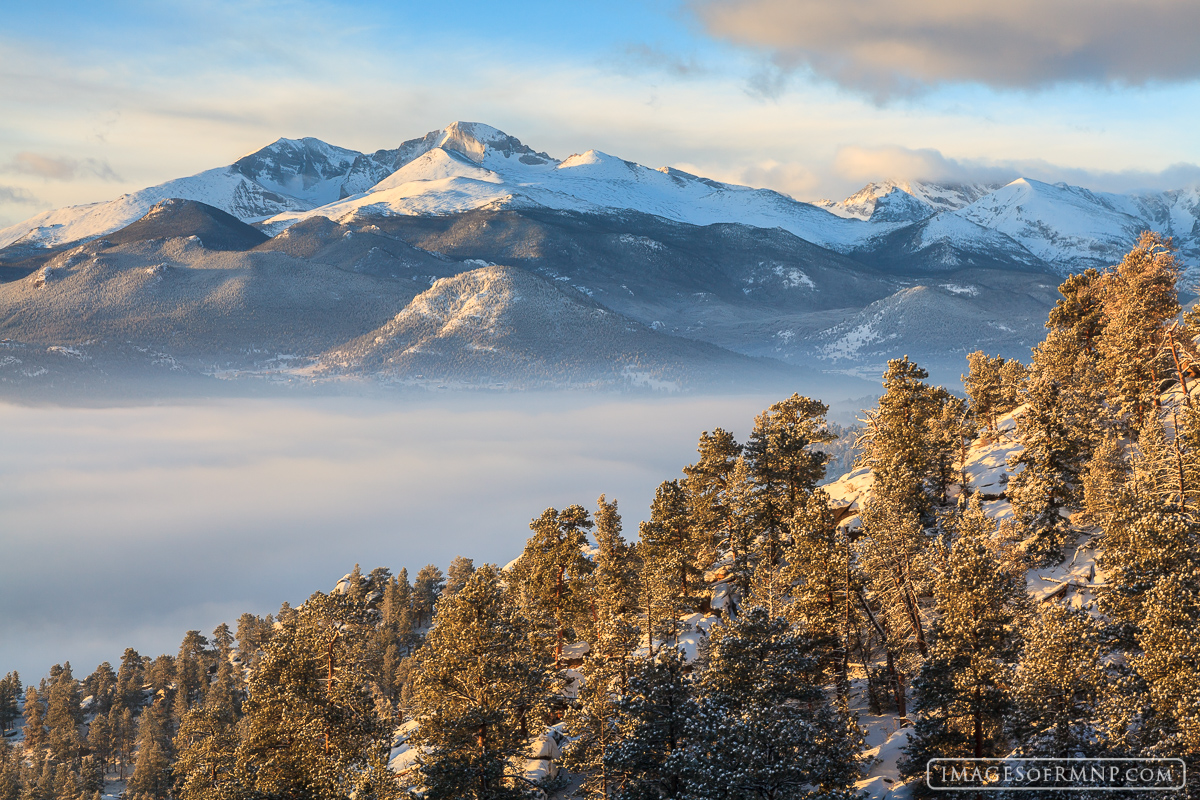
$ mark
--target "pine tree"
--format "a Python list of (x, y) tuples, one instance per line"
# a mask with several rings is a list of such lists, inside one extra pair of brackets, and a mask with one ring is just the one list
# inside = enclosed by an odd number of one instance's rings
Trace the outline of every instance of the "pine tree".
[(102, 712), (94, 717), (88, 726), (86, 741), (87, 749), (100, 765), (102, 769), (107, 767), (113, 756), (113, 734), (108, 715)]
[(407, 569), (402, 568), (397, 576), (390, 581), (385, 591), (382, 610), (384, 624), (389, 630), (396, 644), (398, 657), (408, 657), (415, 651), (417, 642), (414, 632), (415, 622), (413, 604), (413, 591), (409, 582)]
[(609, 798), (615, 787), (605, 762), (617, 739), (615, 703), (627, 683), (630, 658), (637, 644), (637, 627), (631, 619), (636, 610), (635, 581), (631, 550), (621, 535), (621, 523), (616, 501), (609, 504), (601, 494), (595, 516), (598, 551), (590, 583), (593, 623), (589, 638), (592, 646), (583, 666), (583, 686), (576, 706), (568, 713), (567, 722), (572, 741), (565, 754), (567, 767), (583, 774), (580, 788), (587, 797)]
[(270, 638), (273, 627), (268, 621), (249, 613), (244, 613), (239, 617), (236, 632), (237, 650), (242, 666), (248, 669), (253, 669), (258, 660), (258, 656)]
[(179, 654), (175, 661), (175, 670), (177, 685), (175, 714), (180, 720), (196, 702), (203, 699), (202, 691), (207, 687), (207, 671), (209, 659), (208, 640), (196, 630), (186, 632), (180, 647)]
[(678, 480), (664, 481), (658, 488), (651, 509), (651, 520), (641, 523), (638, 553), (643, 563), (643, 593), (651, 592), (645, 601), (660, 607), (661, 613), (653, 614), (674, 639), (677, 634), (676, 625), (679, 614), (695, 607), (701, 574), (699, 563), (700, 553), (705, 543), (705, 535), (692, 524), (686, 493)]
[(526, 797), (532, 787), (526, 785), (512, 762), (527, 751), (532, 725), (538, 720), (550, 684), (549, 673), (527, 635), (527, 628), (501, 584), (498, 572), (492, 567), (480, 567), (459, 593), (444, 600), (418, 658), (412, 696), (418, 728), (409, 743), (424, 750), (420, 766), (424, 796), (430, 800), (496, 800)]
[(50, 688), (46, 713), (46, 723), (48, 727), (48, 743), (55, 758), (62, 762), (72, 762), (79, 757), (82, 744), (79, 728), (83, 721), (83, 716), (80, 706), (80, 690), (78, 682), (73, 678), (70, 662), (65, 662)]
[(15, 748), (11, 746), (6, 738), (0, 736), (0, 800), (19, 800), (22, 788), (21, 773), (21, 759)]
[[(114, 720), (110, 714), (110, 723), (112, 730), (113, 751), (118, 763), (118, 773), (120, 778), (124, 780), (128, 766), (132, 763), (136, 745), (137, 729), (132, 712), (128, 707), (120, 708), (120, 714)], [(118, 713), (115, 706), (112, 715)]]
[(636, 659), (632, 662), (627, 691), (614, 703), (616, 744), (609, 750), (605, 763), (610, 785), (610, 796), (615, 800), (649, 800), (653, 798), (684, 798), (685, 778), (681, 763), (671, 757), (688, 745), (687, 727), (697, 708), (691, 694), (692, 683), (682, 656), (676, 648), (664, 647), (655, 656)]
[(209, 693), (203, 705), (198, 704), (188, 711), (182, 719), (174, 744), (178, 757), (173, 767), (175, 790), (174, 796), (179, 800), (218, 800), (241, 797), (236, 772), (236, 754), (238, 739), (234, 710), (227, 695), (218, 690)]
[(1155, 752), (1176, 757), (1188, 757), (1194, 770), (1200, 750), (1200, 639), (1196, 636), (1200, 627), (1200, 560), (1193, 549), (1189, 562), (1179, 572), (1166, 575), (1148, 594), (1144, 608), (1146, 615), (1137, 638), (1141, 653), (1134, 658), (1133, 670), (1145, 683), (1147, 696), (1152, 713), (1152, 745)]
[(866, 580), (870, 598), (880, 610), (881, 634), (887, 643), (889, 658), (894, 658), (902, 672), (913, 672), (928, 655), (925, 617), (921, 605), (921, 598), (931, 595), (932, 582), (927, 551), (929, 543), (916, 511), (887, 495), (877, 483), (875, 494), (861, 514), (863, 535), (856, 544), (859, 563)]
[(747, 464), (758, 495), (759, 527), (763, 535), (784, 539), (787, 533), (787, 523), (805, 501), (809, 492), (824, 476), (828, 454), (815, 449), (813, 445), (830, 442), (835, 438), (829, 431), (824, 420), (829, 406), (794, 393), (790, 398), (775, 404), (758, 416), (745, 448)]
[(236, 757), (237, 780), (249, 791), (270, 797), (301, 796), (318, 800), (342, 798), (367, 782), (377, 786), (395, 723), (374, 670), (371, 647), (377, 616), (361, 595), (353, 592), (325, 594), (317, 592), (300, 608), (281, 614), (281, 626), (274, 632), (250, 681)]
[(932, 628), (929, 655), (915, 683), (919, 715), (914, 736), (908, 748), (905, 775), (923, 774), (928, 758), (960, 756), (981, 757), (1007, 754), (1002, 722), (1012, 703), (1008, 688), (1021, 644), (1016, 628), (1026, 599), (1023, 577), (1006, 572), (988, 547), (996, 526), (983, 512), (976, 494), (954, 522), (955, 537), (935, 582), (934, 592), (939, 614)]
[(116, 684), (117, 676), (111, 665), (107, 661), (102, 663), (82, 682), (81, 693), (85, 698), (92, 697), (91, 709), (97, 713), (106, 712), (111, 708)]
[(990, 357), (980, 350), (967, 355), (969, 374), (961, 376), (964, 388), (976, 419), (983, 423), (986, 431), (993, 434), (997, 431), (997, 419), (1015, 408), (1018, 400), (1018, 387), (1025, 370), (1019, 361), (1005, 359), (1001, 356)]
[(785, 620), (771, 617), (762, 607), (750, 608), (714, 632), (698, 684), (699, 706), (687, 724), (688, 745), (667, 759), (683, 773), (688, 797), (730, 800), (737, 798), (851, 798), (850, 784), (858, 777), (858, 750), (862, 740), (847, 716), (831, 708), (821, 689), (823, 668), (833, 639), (816, 639), (792, 630)]
[(168, 733), (164, 728), (158, 714), (152, 709), (148, 709), (139, 716), (137, 743), (137, 755), (133, 773), (128, 784), (128, 795), (135, 800), (166, 800), (169, 796), (171, 788), (171, 769)]
[(38, 753), (47, 743), (47, 736), (45, 726), (45, 712), (37, 688), (31, 685), (26, 690), (23, 714), (25, 722), (22, 731), (26, 750), (33, 754)]
[(906, 357), (889, 361), (884, 378), (884, 392), (877, 407), (866, 414), (864, 430), (857, 443), (862, 450), (857, 465), (872, 468), (878, 493), (885, 493), (897, 508), (930, 517), (935, 500), (944, 500), (944, 483), (939, 487), (947, 467), (959, 455), (961, 444), (954, 438), (957, 433), (948, 423), (959, 416), (954, 409), (944, 416), (945, 405), (961, 403), (944, 389), (932, 387), (923, 382), (929, 373)]
[(1072, 343), (1072, 349), (1079, 349), (1093, 357), (1096, 353), (1096, 341), (1103, 332), (1106, 324), (1106, 316), (1104, 312), (1105, 279), (1098, 270), (1090, 268), (1070, 276), (1057, 288), (1063, 299), (1058, 300), (1049, 315), (1046, 327), (1052, 331), (1063, 334)]
[(460, 555), (455, 557), (449, 566), (447, 573), (447, 580), (444, 594), (453, 595), (462, 588), (475, 570), (473, 560)]
[(414, 582), (413, 593), (413, 607), (416, 619), (416, 626), (420, 627), (431, 624), (436, 603), (443, 590), (445, 583), (443, 573), (434, 565), (430, 564), (423, 567), (419, 570)]
[(715, 553), (719, 548), (730, 549), (732, 510), (730, 502), (730, 484), (737, 461), (742, 449), (730, 432), (717, 428), (711, 433), (703, 432), (698, 445), (699, 460), (683, 469), (686, 476), (685, 485), (690, 505), (690, 515), (698, 529), (708, 533), (708, 547)]
[(117, 685), (115, 689), (114, 703), (118, 702), (123, 708), (134, 709), (140, 708), (143, 703), (143, 687), (146, 681), (142, 657), (133, 648), (127, 648), (123, 654), (117, 675)]
[(1006, 724), (1019, 755), (1037, 757), (1098, 757), (1104, 754), (1100, 729), (1102, 693), (1106, 678), (1102, 660), (1104, 654), (1099, 627), (1084, 613), (1051, 601), (1042, 605), (1025, 634), (1025, 647), (1015, 674), (1013, 694), (1016, 708)]
[(576, 628), (584, 629), (583, 623), (589, 615), (586, 592), (587, 579), (594, 566), (585, 555), (586, 533), (594, 524), (583, 506), (573, 505), (560, 511), (551, 507), (529, 523), (534, 535), (528, 539), (525, 549), (512, 570), (513, 581), (519, 588), (521, 606), (543, 646), (552, 651), (555, 663), (561, 660), (562, 646), (575, 639)]
[(53, 788), (53, 794), (54, 800), (79, 800), (79, 788), (75, 776), (68, 765), (64, 763), (58, 763), (54, 773)]
[(1170, 373), (1165, 361), (1166, 325), (1180, 313), (1176, 289), (1180, 268), (1171, 241), (1147, 230), (1142, 233), (1135, 248), (1125, 255), (1121, 263), (1105, 273), (1103, 304), (1105, 327), (1097, 342), (1100, 364), (1118, 407), (1134, 431), (1141, 427), (1148, 412), (1158, 406), (1159, 382)]
[(22, 692), (22, 687), (18, 673), (14, 671), (7, 674), (0, 681), (0, 734), (7, 731), (19, 714), (18, 699)]
[(792, 543), (787, 552), (785, 581), (792, 600), (787, 610), (788, 619), (811, 635), (830, 638), (838, 643), (833, 653), (838, 692), (844, 701), (848, 700), (849, 658), (852, 638), (860, 624), (857, 600), (862, 579), (854, 562), (849, 536), (838, 528), (826, 493), (819, 489), (811, 494), (805, 506), (797, 511), (791, 522)]
[(1017, 435), (1024, 449), (1009, 464), (1016, 474), (1006, 487), (1016, 518), (1027, 534), (1026, 548), (1031, 560), (1041, 564), (1056, 563), (1071, 532), (1063, 513), (1082, 504), (1083, 475), (1094, 448), (1103, 439), (1105, 428), (1103, 382), (1090, 357), (1063, 334), (1053, 333), (1036, 349), (1022, 400), (1026, 406), (1016, 421)]

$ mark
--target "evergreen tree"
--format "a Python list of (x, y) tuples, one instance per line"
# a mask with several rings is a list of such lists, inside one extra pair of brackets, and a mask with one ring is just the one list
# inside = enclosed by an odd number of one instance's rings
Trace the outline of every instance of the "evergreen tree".
[(1101, 703), (1106, 678), (1102, 660), (1104, 654), (1099, 627), (1084, 613), (1053, 602), (1042, 605), (1025, 634), (1025, 646), (1015, 676), (1013, 693), (1016, 707), (1007, 724), (1019, 755), (1038, 757), (1097, 757), (1104, 754), (1100, 725), (1103, 714)]
[(113, 734), (108, 715), (102, 712), (95, 716), (88, 725), (86, 741), (87, 749), (96, 760), (102, 769), (106, 769), (112, 758), (113, 748)]
[(907, 749), (906, 775), (923, 774), (928, 758), (960, 756), (981, 757), (1007, 754), (1002, 722), (1012, 703), (1008, 688), (1021, 643), (1016, 628), (1026, 599), (1023, 577), (1006, 572), (988, 547), (996, 526), (983, 512), (976, 494), (955, 521), (955, 537), (933, 587), (939, 615), (932, 628), (929, 655), (915, 683), (919, 716), (914, 737)]
[(143, 702), (143, 687), (146, 681), (142, 658), (133, 648), (127, 648), (123, 654), (117, 675), (117, 685), (115, 690), (114, 703), (119, 703), (122, 708), (135, 709), (140, 708)]
[(683, 766), (673, 755), (688, 745), (687, 727), (697, 707), (691, 695), (691, 682), (682, 656), (676, 648), (664, 647), (654, 656), (632, 661), (627, 690), (614, 704), (616, 744), (609, 750), (605, 763), (610, 786), (610, 796), (616, 800), (671, 800), (685, 797), (685, 778)]
[(407, 569), (402, 568), (399, 574), (389, 582), (385, 591), (382, 609), (384, 624), (389, 630), (397, 648), (397, 656), (406, 658), (416, 649), (416, 639), (414, 632), (413, 590), (409, 582)]
[(58, 763), (54, 773), (53, 786), (53, 794), (54, 800), (79, 800), (79, 787), (74, 774), (66, 763)]
[(658, 488), (651, 509), (651, 519), (640, 526), (640, 541), (638, 553), (644, 565), (643, 580), (643, 592), (652, 592), (647, 599), (651, 605), (658, 605), (663, 613), (654, 615), (655, 619), (663, 622), (673, 639), (677, 634), (676, 623), (679, 613), (694, 608), (701, 575), (700, 552), (704, 546), (706, 536), (692, 524), (687, 496), (679, 480), (664, 481)]
[(986, 431), (992, 433), (996, 431), (998, 417), (1010, 411), (1014, 406), (1008, 404), (1004, 382), (1004, 367), (1008, 362), (1001, 356), (989, 357), (982, 351), (975, 351), (967, 355), (969, 374), (961, 376), (965, 392), (970, 400), (971, 408), (975, 416), (984, 426)]
[(37, 688), (31, 685), (26, 690), (23, 712), (25, 722), (22, 731), (26, 749), (33, 754), (37, 754), (47, 743), (47, 736), (45, 726), (45, 712)]
[(519, 587), (521, 606), (535, 633), (546, 647), (553, 652), (556, 664), (560, 659), (563, 645), (575, 639), (576, 628), (584, 629), (582, 623), (589, 615), (586, 587), (593, 565), (583, 552), (587, 544), (586, 532), (594, 527), (589, 514), (582, 506), (572, 505), (560, 512), (553, 508), (547, 509), (529, 524), (534, 534), (528, 541), (522, 555), (512, 569), (513, 581)]
[(1073, 350), (1078, 349), (1092, 356), (1096, 356), (1096, 341), (1104, 331), (1106, 320), (1104, 309), (1105, 281), (1098, 270), (1090, 268), (1070, 276), (1057, 288), (1062, 297), (1050, 312), (1046, 326), (1050, 330), (1064, 335), (1065, 339), (1071, 342)]
[(758, 493), (759, 529), (768, 537), (784, 538), (787, 533), (787, 523), (805, 501), (809, 492), (824, 476), (828, 454), (815, 449), (813, 445), (830, 442), (835, 438), (824, 423), (829, 406), (794, 393), (789, 399), (774, 404), (757, 417), (745, 449), (747, 464)]
[(621, 536), (621, 523), (616, 501), (609, 504), (601, 494), (595, 516), (597, 545), (596, 566), (591, 578), (591, 603), (593, 610), (593, 625), (589, 640), (592, 646), (583, 666), (583, 686), (576, 706), (568, 713), (567, 722), (572, 741), (565, 755), (569, 769), (583, 773), (581, 788), (587, 797), (609, 798), (615, 787), (605, 762), (617, 740), (615, 703), (627, 683), (629, 660), (637, 642), (637, 628), (630, 617), (636, 606), (631, 549)]
[(857, 556), (868, 587), (870, 599), (880, 610), (881, 634), (887, 643), (889, 658), (894, 658), (902, 672), (912, 673), (928, 655), (925, 617), (920, 599), (931, 594), (932, 578), (928, 556), (929, 539), (921, 525), (916, 511), (889, 496), (877, 482), (875, 494), (861, 514), (863, 535), (857, 543)]
[(453, 595), (462, 588), (475, 570), (473, 560), (460, 555), (455, 557), (449, 566), (447, 573), (447, 580), (444, 594)]
[[(929, 373), (906, 357), (889, 361), (884, 378), (884, 392), (877, 407), (866, 414), (865, 427), (857, 443), (862, 451), (857, 465), (872, 468), (878, 493), (886, 494), (899, 513), (906, 510), (930, 517), (935, 501), (944, 501), (946, 470), (961, 452), (961, 426), (949, 424), (962, 416), (956, 408), (961, 403), (944, 389), (932, 387), (923, 382)], [(945, 407), (949, 404), (956, 406), (947, 413)]]
[(858, 750), (862, 740), (847, 716), (832, 709), (821, 690), (823, 653), (834, 643), (795, 632), (784, 619), (772, 619), (764, 608), (754, 607), (715, 630), (698, 684), (699, 703), (687, 726), (688, 745), (668, 755), (668, 767), (675, 765), (684, 776), (687, 797), (720, 799), (853, 798), (850, 785), (858, 776)]
[(270, 616), (265, 620), (249, 613), (243, 613), (238, 620), (236, 635), (238, 655), (244, 668), (252, 669), (258, 661), (258, 654), (263, 650), (273, 631), (273, 625), (269, 622)]
[(6, 738), (0, 735), (0, 800), (19, 800), (22, 788), (21, 773), (21, 759), (15, 748), (11, 746)]
[(139, 716), (137, 743), (137, 754), (133, 774), (129, 780), (127, 793), (134, 800), (165, 800), (169, 797), (171, 788), (171, 768), (169, 742), (169, 736), (157, 714), (151, 708)]
[(1135, 248), (1125, 255), (1121, 263), (1105, 273), (1103, 303), (1105, 322), (1103, 333), (1096, 339), (1101, 367), (1118, 407), (1134, 431), (1141, 427), (1148, 412), (1158, 406), (1159, 382), (1170, 373), (1164, 362), (1167, 324), (1180, 313), (1176, 289), (1180, 268), (1170, 241), (1153, 232), (1147, 231), (1142, 233)]
[(208, 695), (203, 705), (198, 704), (188, 711), (182, 719), (174, 744), (178, 757), (174, 765), (175, 797), (179, 800), (220, 800), (241, 797), (236, 772), (236, 754), (238, 739), (234, 710), (227, 695), (216, 690)]
[(97, 713), (106, 713), (112, 706), (117, 679), (116, 674), (111, 665), (106, 661), (97, 666), (96, 670), (86, 678), (80, 691), (83, 696), (92, 698), (92, 710)]
[(196, 630), (186, 632), (180, 647), (179, 654), (175, 661), (175, 670), (177, 686), (175, 715), (181, 719), (192, 706), (203, 698), (202, 692), (207, 686), (207, 675), (209, 659), (208, 640)]
[(683, 469), (686, 476), (685, 485), (690, 505), (690, 515), (698, 529), (708, 533), (708, 547), (715, 553), (719, 548), (730, 549), (731, 531), (733, 510), (730, 501), (731, 478), (742, 449), (729, 431), (717, 427), (712, 434), (703, 431), (698, 446), (699, 460)]
[(434, 565), (430, 564), (421, 568), (418, 572), (414, 582), (413, 593), (413, 607), (416, 619), (416, 626), (420, 627), (431, 624), (436, 603), (444, 588), (445, 582), (442, 572)]
[(237, 781), (260, 798), (284, 798), (298, 796), (319, 800), (342, 798), (364, 785), (384, 786), (379, 777), (389, 745), (394, 722), (373, 667), (371, 644), (377, 616), (363, 597), (351, 592), (326, 594), (317, 592), (301, 607), (281, 614), (281, 626), (274, 632), (250, 681), (236, 756)]
[(19, 714), (18, 699), (22, 692), (22, 687), (18, 673), (14, 671), (7, 674), (0, 681), (0, 734), (7, 731)]
[(839, 530), (826, 493), (819, 489), (811, 494), (805, 506), (798, 510), (791, 521), (792, 543), (787, 552), (785, 580), (792, 599), (787, 611), (788, 618), (811, 635), (829, 638), (838, 643), (832, 652), (839, 696), (848, 701), (849, 659), (852, 638), (860, 623), (856, 600), (862, 579), (855, 565), (848, 534)]
[(1166, 575), (1148, 594), (1145, 606), (1146, 615), (1137, 638), (1141, 653), (1134, 658), (1133, 670), (1145, 684), (1151, 715), (1151, 751), (1164, 755), (1188, 758), (1190, 770), (1196, 768), (1200, 751), (1200, 638), (1196, 635), (1200, 628), (1200, 561), (1193, 550), (1189, 561), (1180, 572)]
[(78, 682), (73, 678), (70, 662), (65, 662), (50, 688), (46, 713), (46, 723), (48, 727), (48, 743), (55, 758), (61, 762), (72, 762), (79, 757), (82, 746), (79, 728), (83, 721), (83, 716), (80, 706), (80, 688)]
[(515, 761), (528, 750), (532, 724), (538, 719), (549, 687), (549, 673), (527, 635), (527, 628), (493, 567), (479, 567), (460, 592), (442, 602), (433, 625), (418, 656), (419, 664), (414, 679), (412, 696), (418, 728), (409, 743), (424, 750), (420, 766), (424, 796), (430, 800), (495, 800), (527, 797), (533, 787), (526, 785)]
[[(123, 707), (117, 717), (110, 716), (110, 721), (113, 753), (117, 761), (118, 774), (121, 779), (125, 778), (127, 768), (132, 764), (137, 738), (137, 729), (132, 712), (128, 707)], [(112, 715), (118, 714), (115, 706)]]
[(1081, 505), (1084, 472), (1094, 448), (1102, 439), (1104, 430), (1103, 409), (1104, 402), (1103, 383), (1090, 358), (1074, 341), (1054, 332), (1036, 349), (1022, 400), (1026, 406), (1017, 419), (1017, 435), (1024, 449), (1009, 464), (1015, 473), (1006, 490), (1018, 521), (1027, 534), (1026, 549), (1032, 561), (1043, 564), (1056, 562), (1071, 532), (1063, 512)]

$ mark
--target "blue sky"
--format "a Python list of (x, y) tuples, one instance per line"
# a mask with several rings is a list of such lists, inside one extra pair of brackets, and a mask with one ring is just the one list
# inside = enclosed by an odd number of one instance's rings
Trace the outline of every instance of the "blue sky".
[(780, 189), (802, 199), (845, 196), (872, 178), (1007, 179), (1021, 175), (1112, 190), (1189, 185), (1200, 176), (1200, 57), (1192, 52), (1200, 30), (1191, 0), (1094, 0), (1085, 16), (1071, 0), (1014, 0), (999, 11), (981, 0), (945, 4), (935, 0), (671, 0), (595, 3), (532, 2), (345, 3), (293, 0), (193, 3), (162, 1), (8, 3), (0, 14), (0, 226), (48, 207), (99, 200), (231, 161), (281, 136), (315, 136), (356, 150), (389, 147), (458, 119), (488, 122), (559, 158), (593, 147), (653, 166), (671, 165), (720, 179)]

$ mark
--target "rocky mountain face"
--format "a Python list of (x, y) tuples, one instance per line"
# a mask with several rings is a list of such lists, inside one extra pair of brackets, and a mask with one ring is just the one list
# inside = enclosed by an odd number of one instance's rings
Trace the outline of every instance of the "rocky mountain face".
[[(369, 155), (310, 139), (282, 139), (229, 165), (129, 194), (110, 202), (49, 211), (0, 232), (0, 301), (9, 338), (52, 346), (110, 340), (169, 342), (179, 356), (253, 368), (258, 356), (230, 360), (230, 352), (297, 356), (322, 376), (367, 372), (401, 382), (415, 375), (456, 375), (467, 381), (542, 380), (555, 373), (565, 385), (602, 374), (620, 383), (626, 364), (693, 360), (697, 375), (734, 353), (839, 373), (876, 376), (887, 359), (908, 352), (945, 380), (957, 378), (966, 348), (1021, 357), (1038, 341), (1060, 277), (1078, 269), (1115, 263), (1145, 228), (1174, 237), (1188, 268), (1200, 268), (1200, 190), (1117, 195), (1021, 179), (1005, 186), (883, 181), (839, 202), (802, 203), (776, 192), (722, 183), (670, 168), (653, 169), (594, 150), (559, 160), (483, 123), (457, 123)], [(407, 305), (422, 297), (423, 308), (461, 308), (442, 321)], [(571, 352), (573, 336), (592, 337), (590, 356)], [(680, 350), (679, 339), (721, 349)], [(492, 322), (472, 328), (476, 310)]]

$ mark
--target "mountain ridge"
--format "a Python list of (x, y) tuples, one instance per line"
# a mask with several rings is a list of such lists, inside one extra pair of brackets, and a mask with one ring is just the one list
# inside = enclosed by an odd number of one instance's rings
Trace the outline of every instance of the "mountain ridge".
[(541, 208), (592, 213), (635, 211), (696, 225), (734, 222), (763, 228), (782, 227), (803, 239), (871, 263), (889, 234), (917, 226), (936, 215), (952, 215), (979, 226), (978, 236), (963, 228), (955, 245), (966, 252), (996, 249), (997, 234), (1012, 241), (999, 248), (1009, 254), (1023, 249), (1059, 275), (1116, 261), (1143, 227), (1175, 238), (1186, 267), (1200, 269), (1200, 189), (1114, 194), (1020, 178), (1006, 185), (884, 180), (874, 182), (842, 201), (802, 202), (774, 191), (724, 183), (668, 167), (654, 169), (592, 149), (559, 160), (483, 123), (455, 122), (446, 127), (369, 154), (337, 147), (313, 138), (280, 139), (230, 164), (133, 192), (112, 201), (46, 211), (0, 231), (0, 249), (17, 245), (29, 248), (59, 246), (104, 235), (137, 220), (156, 202), (173, 197), (201, 201), (274, 233), (306, 216), (321, 215), (338, 222), (376, 215), (446, 215), (484, 208)]

